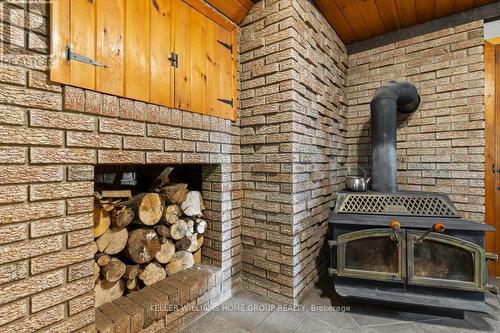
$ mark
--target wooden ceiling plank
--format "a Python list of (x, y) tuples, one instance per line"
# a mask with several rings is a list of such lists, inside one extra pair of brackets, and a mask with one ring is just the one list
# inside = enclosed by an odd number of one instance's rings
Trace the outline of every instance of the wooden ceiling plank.
[(426, 22), (432, 20), (435, 16), (434, 17), (435, 0), (431, 0), (421, 1), (417, 0), (416, 3), (416, 14), (417, 22), (420, 23)]
[(394, 1), (396, 0), (375, 0), (386, 31), (391, 31), (398, 30), (400, 27), (399, 19), (397, 13), (396, 7)]
[(454, 5), (454, 11), (455, 13), (467, 10), (472, 8), (474, 4), (474, 0), (455, 0)]
[(449, 15), (453, 13), (454, 9), (454, 0), (436, 0), (435, 3), (435, 18), (437, 18)]
[(416, 15), (415, 0), (399, 0), (395, 2), (397, 10), (399, 21), (400, 23), (400, 27), (405, 28), (416, 24)]
[(358, 41), (357, 37), (352, 30), (350, 26), (340, 11), (340, 10), (333, 2), (333, 0), (313, 0), (320, 9), (344, 43), (349, 44)]
[(356, 5), (363, 18), (365, 23), (369, 29), (372, 36), (375, 35), (379, 35), (385, 33), (386, 31), (383, 24), (382, 19), (378, 10), (375, 0), (356, 0)]
[(340, 10), (342, 14), (348, 23), (358, 39), (361, 40), (369, 38), (372, 36), (368, 28), (365, 23), (363, 18), (357, 7), (355, 2), (351, 0), (336, 0), (334, 1)]
[(240, 4), (244, 6), (247, 10), (250, 10), (253, 6), (253, 2), (250, 0), (237, 0)]

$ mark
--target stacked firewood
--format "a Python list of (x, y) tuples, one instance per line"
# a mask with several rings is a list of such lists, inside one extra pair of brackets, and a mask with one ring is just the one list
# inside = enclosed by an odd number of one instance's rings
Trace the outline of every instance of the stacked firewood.
[(203, 235), (207, 226), (202, 214), (204, 207), (201, 193), (196, 191), (188, 191), (187, 184), (167, 184), (154, 192), (142, 193), (133, 196), (130, 190), (95, 192), (94, 226), (93, 230), (98, 252), (95, 256), (95, 279), (96, 307), (113, 300), (128, 292), (137, 290), (143, 286), (147, 286), (163, 279), (167, 276), (188, 268), (201, 261), (201, 247), (203, 243)]

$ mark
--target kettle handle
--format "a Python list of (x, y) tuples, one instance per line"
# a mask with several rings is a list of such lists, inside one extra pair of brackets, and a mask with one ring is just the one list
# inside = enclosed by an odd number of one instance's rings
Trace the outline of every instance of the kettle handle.
[[(356, 168), (357, 170), (362, 172), (363, 174), (363, 178), (366, 178), (366, 172), (364, 168), (358, 165)], [(347, 170), (346, 176), (347, 176), (351, 175), (349, 174), (353, 169), (352, 167), (348, 167)], [(366, 180), (369, 181), (369, 180), (370, 179)]]

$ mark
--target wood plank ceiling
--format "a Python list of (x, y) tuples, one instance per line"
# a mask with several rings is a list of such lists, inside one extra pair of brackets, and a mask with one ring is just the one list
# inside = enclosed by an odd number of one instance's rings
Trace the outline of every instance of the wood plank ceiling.
[(239, 25), (244, 19), (253, 5), (253, 2), (250, 0), (205, 0), (210, 4), (231, 20)]
[(456, 13), (496, 1), (498, 0), (313, 0), (317, 5), (344, 42), (348, 44), (364, 40), (393, 31), (411, 26)]

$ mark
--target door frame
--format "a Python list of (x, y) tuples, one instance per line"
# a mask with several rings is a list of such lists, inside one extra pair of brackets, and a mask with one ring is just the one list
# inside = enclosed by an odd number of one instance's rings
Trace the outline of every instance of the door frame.
[[(496, 37), (484, 41), (484, 59), (485, 65), (484, 69), (485, 87), (484, 101), (485, 123), (485, 149), (484, 153), (485, 163), (485, 176), (484, 180), (485, 192), (485, 223), (496, 227), (496, 218), (500, 218), (495, 208), (496, 184), (494, 168), (500, 168), (500, 166), (494, 166), (495, 158), (495, 125), (496, 119), (495, 114), (497, 101), (496, 100), (496, 71), (497, 73), (495, 54), (495, 46), (500, 45), (500, 37)], [(500, 229), (496, 232), (490, 232), (486, 234), (486, 251), (491, 252), (500, 253)], [(490, 277), (500, 276), (500, 263), (490, 261), (488, 265), (488, 271)]]

